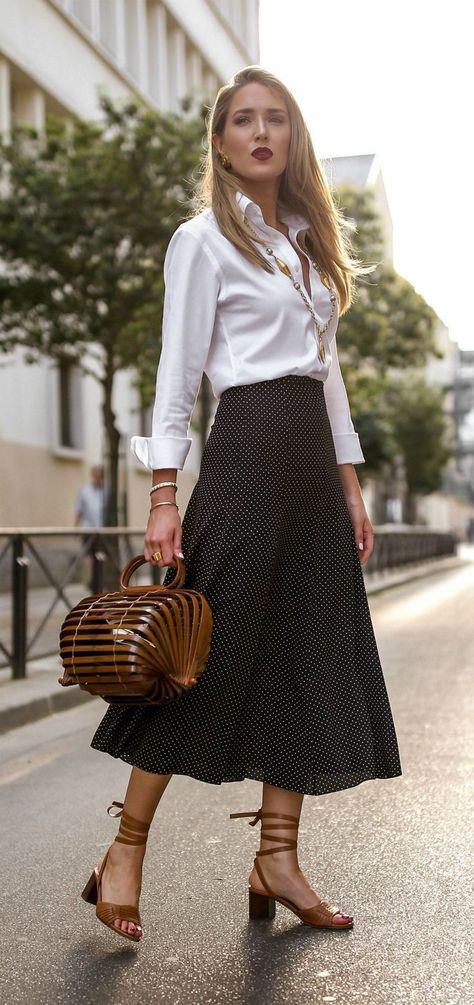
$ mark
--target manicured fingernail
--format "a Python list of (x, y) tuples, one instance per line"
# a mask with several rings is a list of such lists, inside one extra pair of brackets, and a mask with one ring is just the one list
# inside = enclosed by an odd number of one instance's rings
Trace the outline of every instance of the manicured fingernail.
[(182, 551), (178, 552), (178, 554), (179, 557), (184, 559), (184, 555)]
[(359, 542), (358, 545), (359, 550), (363, 550), (363, 543), (361, 542)]

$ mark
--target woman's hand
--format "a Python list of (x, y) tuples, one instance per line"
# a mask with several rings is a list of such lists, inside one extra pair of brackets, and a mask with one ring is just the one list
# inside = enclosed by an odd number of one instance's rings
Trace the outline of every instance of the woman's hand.
[[(155, 509), (150, 512), (145, 536), (144, 551), (145, 558), (157, 567), (165, 567), (171, 564), (176, 555), (184, 559), (184, 555), (181, 549), (182, 545), (182, 529), (180, 516), (175, 506), (162, 506)], [(151, 557), (155, 551), (161, 551), (162, 559), (158, 562)]]
[(347, 503), (361, 565), (365, 565), (373, 550), (374, 542), (374, 535), (372, 526), (368, 516), (362, 499), (359, 501), (352, 502), (348, 499)]
[(361, 565), (365, 565), (373, 550), (374, 542), (374, 532), (366, 510), (362, 496), (358, 479), (353, 464), (348, 463), (339, 465), (339, 470), (358, 551)]

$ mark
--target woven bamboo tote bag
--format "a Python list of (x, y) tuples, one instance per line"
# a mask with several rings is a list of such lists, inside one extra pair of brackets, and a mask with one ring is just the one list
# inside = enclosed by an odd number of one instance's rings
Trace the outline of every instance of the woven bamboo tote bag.
[(66, 616), (60, 631), (60, 654), (65, 673), (58, 680), (62, 686), (78, 685), (81, 689), (103, 698), (106, 702), (130, 705), (160, 705), (177, 698), (194, 686), (204, 669), (209, 654), (212, 630), (212, 611), (204, 596), (196, 590), (182, 588), (186, 572), (185, 563), (177, 555), (172, 564), (176, 564), (176, 574), (170, 585), (129, 586), (130, 576), (147, 561), (142, 554), (131, 559), (122, 571), (119, 591), (86, 596)]

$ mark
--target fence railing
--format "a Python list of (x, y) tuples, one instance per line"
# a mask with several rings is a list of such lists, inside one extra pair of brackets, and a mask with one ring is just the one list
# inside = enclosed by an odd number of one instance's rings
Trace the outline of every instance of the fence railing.
[(405, 566), (457, 554), (457, 539), (455, 534), (451, 532), (438, 532), (424, 527), (411, 527), (404, 525), (379, 525), (375, 530), (375, 537), (374, 550), (365, 569), (369, 576), (373, 573)]
[[(94, 530), (79, 528), (34, 528), (0, 529), (0, 609), (0, 669), (10, 669), (13, 677), (18, 680), (26, 676), (28, 660), (57, 655), (59, 629), (66, 613), (87, 593), (97, 593), (105, 589), (119, 589), (119, 573), (131, 557), (143, 551), (144, 528), (123, 528), (117, 527)], [(374, 553), (364, 571), (370, 574), (456, 554), (456, 539), (453, 533), (440, 533), (427, 529), (391, 525), (376, 528)], [(135, 581), (159, 583), (165, 570), (148, 566), (137, 574)]]
[[(94, 530), (79, 528), (32, 528), (0, 529), (0, 581), (3, 591), (0, 595), (0, 669), (11, 668), (13, 678), (25, 678), (28, 660), (52, 655), (58, 651), (58, 632), (65, 615), (86, 592), (97, 593), (105, 589), (119, 589), (119, 574), (129, 558), (143, 551), (144, 528), (116, 528)], [(148, 567), (145, 574), (148, 581), (159, 582), (164, 570)], [(138, 573), (135, 581), (141, 581)]]

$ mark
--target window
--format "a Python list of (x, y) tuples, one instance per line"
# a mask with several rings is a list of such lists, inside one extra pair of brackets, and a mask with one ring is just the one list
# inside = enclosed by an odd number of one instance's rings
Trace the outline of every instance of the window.
[(61, 360), (57, 367), (56, 424), (57, 434), (56, 438), (58, 449), (81, 451), (83, 446), (82, 397), (82, 385), (81, 374), (77, 367), (66, 360)]
[(78, 19), (87, 29), (91, 30), (92, 26), (92, 19), (91, 0), (73, 0), (72, 9), (73, 12)]

